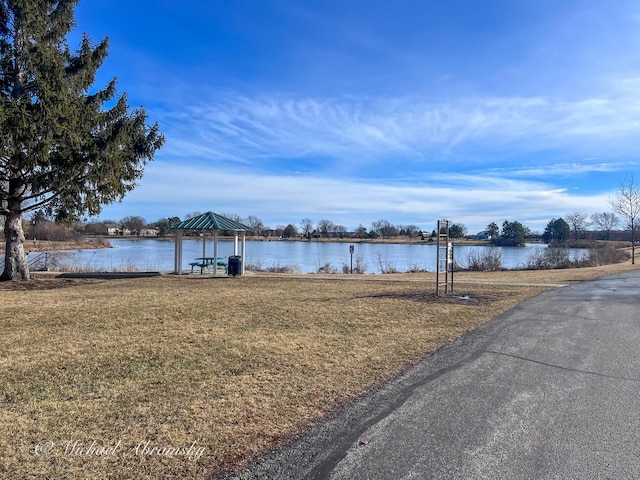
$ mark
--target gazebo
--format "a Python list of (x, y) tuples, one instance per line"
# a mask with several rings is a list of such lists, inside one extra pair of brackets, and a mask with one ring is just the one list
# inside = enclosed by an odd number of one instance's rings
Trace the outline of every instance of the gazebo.
[[(183, 221), (174, 227), (176, 232), (175, 241), (174, 272), (179, 275), (183, 274), (182, 267), (182, 239), (184, 230), (200, 231), (202, 234), (202, 257), (207, 257), (206, 252), (206, 241), (208, 232), (213, 232), (214, 246), (213, 258), (218, 259), (218, 235), (220, 231), (230, 231), (234, 232), (234, 256), (238, 256), (238, 239), (240, 232), (242, 236), (241, 274), (244, 274), (245, 268), (246, 231), (253, 231), (253, 229), (243, 224), (212, 212), (208, 212)], [(213, 275), (217, 275), (217, 260), (214, 262)]]

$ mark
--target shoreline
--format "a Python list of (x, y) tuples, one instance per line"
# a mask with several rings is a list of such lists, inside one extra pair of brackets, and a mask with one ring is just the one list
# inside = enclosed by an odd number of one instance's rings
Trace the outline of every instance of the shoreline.
[[(128, 235), (124, 236), (97, 236), (83, 236), (76, 240), (59, 241), (39, 240), (25, 240), (24, 245), (25, 253), (55, 251), (88, 250), (108, 248), (113, 248), (109, 240), (149, 240), (174, 241), (174, 236), (170, 235), (161, 237)], [(426, 240), (414, 238), (402, 237), (368, 239), (352, 238), (290, 238), (247, 236), (247, 240), (259, 242), (297, 242), (320, 243), (366, 244), (429, 245), (436, 245), (435, 241), (430, 237)], [(571, 248), (587, 248), (603, 244), (612, 243), (619, 248), (630, 248), (629, 242), (619, 242), (596, 240), (580, 240), (567, 242), (566, 247)], [(452, 239), (453, 246), (480, 246), (493, 247), (491, 240), (461, 239)], [(182, 240), (201, 241), (203, 237), (197, 236), (185, 236)], [(5, 242), (0, 240), (0, 256), (5, 254)], [(219, 236), (219, 240), (233, 240), (234, 236)], [(526, 243), (541, 243), (535, 240), (530, 240)]]
[[(108, 248), (112, 248), (108, 240), (92, 237), (79, 240), (59, 241), (37, 240), (25, 240), (24, 245), (25, 253), (52, 251), (75, 250), (86, 250)], [(4, 241), (0, 245), (0, 255), (5, 255), (5, 245)]]

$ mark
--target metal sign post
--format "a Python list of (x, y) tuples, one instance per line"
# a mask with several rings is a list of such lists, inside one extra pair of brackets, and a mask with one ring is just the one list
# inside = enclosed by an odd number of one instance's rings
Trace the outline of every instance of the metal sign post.
[(353, 271), (353, 256), (355, 248), (354, 245), (350, 245), (349, 249), (350, 253), (351, 261), (350, 268), (350, 272), (352, 275)]

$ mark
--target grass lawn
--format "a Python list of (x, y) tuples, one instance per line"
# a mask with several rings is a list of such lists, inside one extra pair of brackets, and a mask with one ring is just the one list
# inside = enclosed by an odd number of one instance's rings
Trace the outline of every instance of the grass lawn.
[[(0, 353), (0, 478), (200, 478), (239, 466), (283, 442), (313, 422), (455, 338), (547, 287), (535, 283), (566, 283), (633, 268), (628, 264), (613, 267), (545, 272), (504, 272), (457, 275), (456, 296), (434, 297), (433, 275), (423, 274), (382, 276), (245, 276), (237, 278), (213, 278), (199, 275), (124, 279), (39, 279), (28, 283), (0, 282), (1, 329)], [(472, 300), (457, 298), (468, 294)], [(530, 283), (526, 286), (505, 283)]]

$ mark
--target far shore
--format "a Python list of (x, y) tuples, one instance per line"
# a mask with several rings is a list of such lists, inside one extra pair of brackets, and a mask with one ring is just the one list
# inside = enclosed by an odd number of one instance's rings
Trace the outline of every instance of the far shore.
[[(424, 241), (421, 237), (405, 237), (401, 236), (388, 238), (325, 238), (313, 237), (309, 239), (303, 237), (287, 238), (271, 236), (271, 237), (246, 235), (246, 240), (257, 241), (308, 242), (329, 243), (354, 243), (399, 244), (435, 244), (436, 240), (431, 237), (425, 237)], [(86, 238), (107, 240), (116, 239), (174, 240), (174, 235), (160, 236), (117, 235), (119, 236), (92, 236)], [(454, 239), (455, 244), (473, 245), (491, 245), (490, 240), (462, 239)], [(198, 235), (189, 236), (185, 235), (182, 240), (201, 240), (202, 236)], [(226, 235), (218, 235), (219, 240), (229, 240), (235, 237)], [(212, 232), (207, 232), (207, 239), (212, 238)]]
[[(111, 246), (108, 238), (104, 237), (97, 238), (93, 237), (91, 238), (74, 240), (62, 241), (35, 240), (29, 239), (25, 240), (24, 245), (25, 252), (38, 252), (47, 251), (70, 250), (96, 249), (103, 248), (110, 248)], [(0, 245), (0, 253), (5, 253), (5, 245), (4, 241)]]

